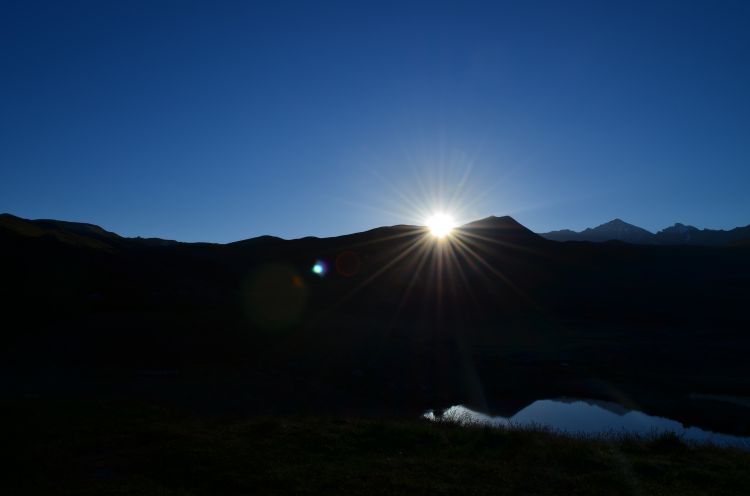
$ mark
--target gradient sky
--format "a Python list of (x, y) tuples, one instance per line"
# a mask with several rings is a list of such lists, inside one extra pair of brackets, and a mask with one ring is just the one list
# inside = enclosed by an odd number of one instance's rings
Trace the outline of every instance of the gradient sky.
[(725, 228), (750, 224), (750, 1), (674, 1), (373, 2), (63, 1), (2, 2), (0, 9), (0, 210), (28, 218), (54, 218), (95, 223), (124, 235), (227, 242), (267, 233), (287, 237), (336, 235), (396, 223), (419, 223), (425, 212), (457, 201), (461, 221), (508, 213), (535, 231), (593, 226), (617, 217), (654, 231), (678, 221), (702, 227)]

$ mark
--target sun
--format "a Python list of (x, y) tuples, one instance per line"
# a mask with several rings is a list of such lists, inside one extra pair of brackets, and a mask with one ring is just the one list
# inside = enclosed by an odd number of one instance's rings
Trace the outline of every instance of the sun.
[(436, 213), (427, 219), (427, 226), (434, 237), (442, 238), (450, 234), (455, 226), (455, 223), (453, 217), (444, 213)]

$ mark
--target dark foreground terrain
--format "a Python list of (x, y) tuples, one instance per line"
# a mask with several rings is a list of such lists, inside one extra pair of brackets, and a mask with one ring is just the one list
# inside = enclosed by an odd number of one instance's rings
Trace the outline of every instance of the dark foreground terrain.
[(565, 397), (601, 400), (711, 431), (740, 436), (750, 436), (750, 246), (646, 246), (621, 243), (555, 242), (539, 237), (508, 217), (493, 217), (466, 225), (441, 242), (418, 226), (394, 226), (335, 238), (284, 240), (267, 236), (223, 245), (122, 237), (93, 225), (54, 221), (33, 221), (0, 214), (0, 375), (5, 465), (16, 477), (4, 493), (183, 494), (410, 492), (673, 494), (749, 494), (748, 454), (727, 449), (687, 446), (673, 438), (601, 440), (570, 439), (542, 432), (465, 429), (419, 421), (424, 411), (462, 404), (491, 415), (510, 416), (537, 399)]
[[(562, 396), (600, 399), (710, 430), (750, 436), (750, 360), (750, 246), (643, 246), (620, 243), (553, 242), (539, 237), (508, 217), (491, 217), (462, 227), (448, 239), (439, 241), (417, 226), (394, 226), (335, 238), (286, 240), (267, 236), (223, 245), (121, 237), (94, 225), (0, 216), (0, 372), (0, 387), (5, 397), (76, 394), (158, 401), (207, 413), (226, 412), (249, 414), (329, 413), (418, 416), (426, 410), (462, 403), (491, 414), (510, 415), (536, 399)], [(328, 269), (318, 276), (311, 269), (317, 261)]]
[(27, 400), (22, 402), (3, 402), (2, 457), (4, 494), (126, 495), (353, 494), (534, 494), (683, 495), (702, 494), (745, 495), (750, 487), (750, 453), (739, 450), (687, 444), (674, 435), (647, 437), (569, 438), (538, 429), (502, 430), (414, 420), (360, 420), (337, 417), (257, 417), (238, 419), (196, 417), (159, 408), (116, 403)]

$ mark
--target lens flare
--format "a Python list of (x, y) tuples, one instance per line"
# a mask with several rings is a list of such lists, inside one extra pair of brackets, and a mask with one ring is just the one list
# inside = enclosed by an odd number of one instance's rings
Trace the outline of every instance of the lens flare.
[(430, 230), (433, 236), (438, 238), (442, 238), (450, 234), (455, 226), (455, 222), (451, 215), (443, 213), (436, 213), (427, 219), (427, 226)]
[(327, 272), (327, 266), (325, 262), (318, 260), (312, 267), (312, 272), (317, 275), (321, 277), (323, 277)]

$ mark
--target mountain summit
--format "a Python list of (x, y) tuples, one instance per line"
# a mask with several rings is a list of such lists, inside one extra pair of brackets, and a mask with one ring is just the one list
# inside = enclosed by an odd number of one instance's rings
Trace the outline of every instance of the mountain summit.
[(677, 223), (656, 233), (655, 238), (656, 243), (661, 244), (684, 244), (714, 246), (721, 246), (747, 243), (750, 238), (750, 225), (743, 227), (739, 227), (729, 230), (723, 230), (699, 229), (692, 226)]
[(644, 229), (617, 218), (594, 228), (588, 228), (583, 231), (579, 232), (568, 230), (561, 230), (540, 234), (545, 238), (556, 241), (587, 241), (600, 242), (614, 240), (637, 244), (651, 244), (654, 234)]
[(486, 218), (468, 223), (456, 228), (456, 232), (468, 239), (480, 240), (491, 243), (504, 245), (505, 247), (532, 245), (545, 242), (544, 238), (530, 230), (510, 216), (504, 216), (500, 217), (490, 216)]
[(677, 223), (654, 234), (647, 230), (623, 221), (618, 218), (593, 228), (588, 228), (579, 232), (566, 229), (539, 234), (544, 238), (556, 241), (579, 241), (600, 242), (617, 240), (634, 244), (683, 245), (722, 246), (737, 244), (743, 244), (750, 240), (750, 225), (743, 227), (738, 227), (727, 231), (723, 230), (699, 229), (693, 226)]

